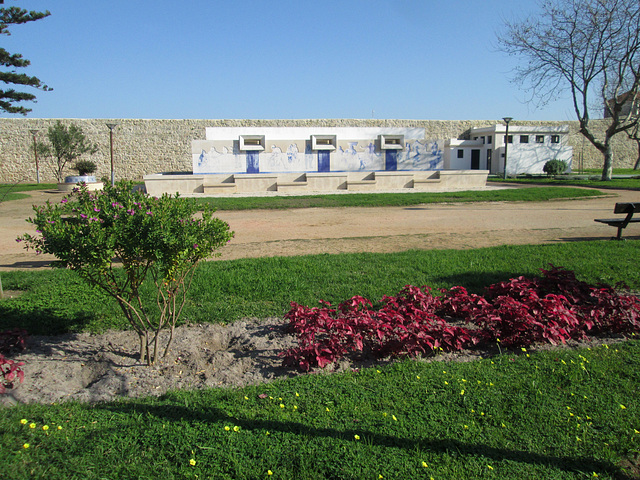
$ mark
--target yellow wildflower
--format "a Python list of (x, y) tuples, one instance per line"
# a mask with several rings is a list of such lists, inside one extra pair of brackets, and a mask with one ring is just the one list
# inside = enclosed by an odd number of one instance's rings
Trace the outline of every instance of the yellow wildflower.
[(26, 419), (22, 419), (21, 418), (20, 423), (24, 425), (28, 423), (28, 420)]
[(360, 440), (360, 436), (356, 434), (357, 435), (354, 435), (355, 440)]
[(229, 426), (225, 426), (224, 429), (225, 431), (229, 431), (230, 429), (230, 427)]
[(28, 443), (24, 443), (23, 446), (24, 449), (28, 449), (30, 446), (30, 444)]
[(47, 431), (49, 428), (49, 426), (48, 425), (44, 425), (42, 428), (43, 431)]
[(195, 458), (194, 460), (193, 458), (189, 460), (189, 462), (191, 466), (195, 466), (196, 464)]
[(36, 428), (36, 424), (34, 423), (30, 423), (29, 426), (30, 428), (34, 429)]
[(273, 472), (270, 470), (268, 470), (267, 473), (267, 475), (271, 476), (272, 474), (273, 476)]
[(428, 465), (424, 460), (422, 463), (422, 467), (427, 468), (428, 466)]
[(234, 425), (233, 430), (236, 432), (240, 431), (240, 427), (239, 426), (235, 426)]
[(399, 421), (398, 420), (395, 415), (392, 415), (392, 419), (395, 421)]

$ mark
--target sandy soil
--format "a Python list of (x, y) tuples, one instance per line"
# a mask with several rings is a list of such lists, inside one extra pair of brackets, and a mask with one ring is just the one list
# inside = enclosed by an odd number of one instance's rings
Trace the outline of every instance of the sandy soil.
[[(290, 211), (219, 212), (218, 216), (229, 222), (236, 235), (232, 243), (224, 248), (222, 259), (346, 252), (386, 252), (419, 249), (474, 248), (507, 244), (534, 244), (610, 238), (616, 232), (613, 228), (597, 223), (592, 219), (610, 217), (615, 201), (640, 201), (638, 192), (613, 191), (605, 198), (537, 203), (460, 204), (405, 207), (309, 209)], [(121, 396), (158, 395), (175, 388), (201, 388), (217, 386), (238, 386), (291, 376), (297, 373), (281, 367), (278, 353), (294, 345), (294, 339), (286, 333), (282, 319), (271, 318), (266, 320), (248, 319), (226, 327), (215, 325), (191, 325), (177, 329), (170, 355), (153, 367), (141, 366), (137, 360), (137, 337), (131, 332), (112, 332), (102, 335), (83, 334), (54, 337), (30, 337), (27, 351), (12, 356), (16, 360), (25, 362), (25, 382), (0, 398), (2, 404), (41, 402), (48, 403), (75, 400), (92, 402), (109, 400)], [(0, 203), (0, 270), (45, 268), (52, 259), (23, 251), (14, 238), (33, 228), (24, 220), (32, 213), (31, 205), (57, 201), (63, 196), (56, 192), (36, 192), (29, 199)], [(628, 238), (640, 238), (640, 225), (629, 226), (623, 235)], [(336, 369), (357, 368), (363, 365), (344, 361)], [(444, 358), (470, 358), (468, 352)]]

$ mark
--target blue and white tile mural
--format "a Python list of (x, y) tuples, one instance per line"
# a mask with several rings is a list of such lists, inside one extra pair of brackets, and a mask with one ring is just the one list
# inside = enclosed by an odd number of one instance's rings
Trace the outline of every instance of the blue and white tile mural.
[[(334, 171), (338, 172), (400, 170), (438, 170), (443, 168), (443, 140), (425, 140), (424, 129), (416, 128), (345, 128), (253, 127), (215, 127), (207, 128), (206, 139), (192, 141), (193, 174), (218, 173), (270, 173)], [(257, 152), (240, 151), (239, 140), (240, 135), (265, 135), (264, 150)], [(311, 150), (311, 135), (335, 135), (337, 140), (331, 150)], [(403, 135), (404, 141), (403, 149), (395, 150), (381, 150), (378, 138), (382, 135)]]

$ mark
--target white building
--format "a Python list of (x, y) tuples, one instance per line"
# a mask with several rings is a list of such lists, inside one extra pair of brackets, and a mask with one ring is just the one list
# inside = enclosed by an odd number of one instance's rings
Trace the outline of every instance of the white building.
[[(570, 172), (573, 152), (572, 147), (568, 146), (569, 126), (509, 126), (509, 135), (507, 153), (507, 175), (528, 174), (542, 174), (544, 165), (547, 161), (555, 159), (567, 161)], [(451, 139), (445, 142), (444, 155), (444, 168), (458, 170), (489, 170), (491, 174), (504, 174), (505, 146), (506, 125), (498, 124), (489, 127), (471, 128), (468, 140)]]

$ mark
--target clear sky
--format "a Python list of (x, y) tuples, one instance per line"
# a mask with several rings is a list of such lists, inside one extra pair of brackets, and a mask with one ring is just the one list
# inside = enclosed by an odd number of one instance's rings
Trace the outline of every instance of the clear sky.
[(20, 53), (33, 63), (24, 72), (38, 77), (55, 90), (37, 93), (29, 118), (250, 119), (350, 118), (454, 120), (495, 120), (509, 115), (517, 120), (574, 120), (573, 111), (567, 98), (539, 110), (526, 103), (527, 94), (510, 81), (515, 60), (497, 50), (496, 32), (500, 31), (505, 19), (519, 18), (538, 9), (532, 0), (106, 0), (5, 0), (5, 8), (14, 5), (31, 10), (52, 12), (48, 18), (11, 28), (12, 35), (0, 37), (3, 47), (12, 53)]

